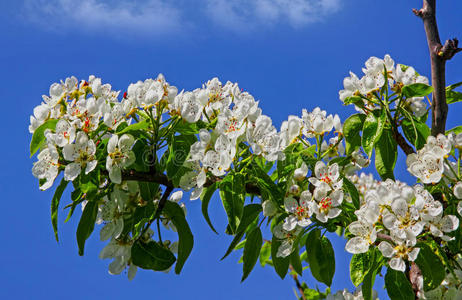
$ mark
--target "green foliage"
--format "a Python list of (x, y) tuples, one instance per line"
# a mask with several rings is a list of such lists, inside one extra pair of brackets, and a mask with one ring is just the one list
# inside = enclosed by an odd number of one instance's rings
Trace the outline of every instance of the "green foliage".
[(407, 85), (402, 88), (402, 94), (407, 98), (420, 97), (424, 97), (428, 95), (433, 92), (433, 87), (426, 84), (420, 83), (416, 83), (408, 85)]
[(276, 238), (273, 236), (271, 243), (271, 256), (273, 265), (276, 272), (282, 280), (285, 277), (288, 271), (290, 262), (290, 257), (278, 257), (277, 254), (280, 244), (281, 246), (281, 241)]
[(46, 138), (45, 137), (45, 131), (48, 129), (54, 131), (56, 127), (56, 125), (58, 121), (57, 119), (49, 119), (41, 125), (36, 129), (35, 130), (32, 137), (30, 145), (30, 157), (32, 157), (40, 148), (45, 142)]
[(245, 179), (243, 174), (239, 173), (234, 174), (230, 173), (221, 181), (220, 186), (220, 196), (222, 200), (223, 206), (227, 214), (229, 223), (227, 233), (231, 234), (235, 234), (241, 218), (243, 214), (244, 203), (245, 193)]
[(261, 204), (249, 204), (243, 208), (243, 216), (238, 228), (237, 228), (235, 236), (227, 250), (225, 254), (221, 259), (223, 260), (225, 258), (234, 250), (236, 246), (242, 238), (247, 229), (256, 219), (259, 215), (262, 210)]
[(422, 273), (423, 278), (424, 282), (424, 290), (427, 291), (437, 288), (445, 278), (446, 274), (444, 266), (440, 259), (427, 244), (421, 243), (419, 246), (420, 250), (415, 262), (419, 267)]
[(404, 118), (402, 122), (402, 126), (405, 137), (418, 149), (421, 149), (425, 145), (427, 138), (430, 134), (430, 128), (424, 123), (422, 123), (417, 120), (413, 118), (407, 119), (409, 118)]
[(379, 140), (386, 122), (386, 115), (384, 111), (374, 110), (367, 115), (364, 121), (363, 127), (362, 131), (363, 131), (362, 139), (361, 140), (361, 144), (366, 154), (371, 157), (373, 148), (374, 149), (375, 145)]
[(171, 143), (169, 147), (169, 154), (168, 159), (166, 164), (167, 176), (170, 178), (174, 178), (179, 171), (187, 157), (189, 153), (191, 145), (198, 139), (193, 135), (179, 135), (173, 137)]
[(354, 114), (345, 120), (343, 127), (343, 132), (345, 139), (346, 150), (346, 154), (349, 155), (357, 148), (361, 146), (361, 139), (360, 132), (362, 131), (364, 122), (367, 116), (363, 114)]
[(211, 198), (218, 187), (218, 183), (215, 182), (215, 183), (204, 189), (202, 194), (201, 195), (201, 199), (202, 203), (201, 207), (202, 213), (207, 223), (213, 231), (217, 234), (219, 234), (218, 233), (212, 224), (208, 212), (208, 206), (210, 202)]
[(167, 269), (171, 267), (175, 263), (176, 259), (172, 252), (164, 247), (158, 243), (154, 241), (150, 241), (146, 243), (137, 240), (131, 248), (131, 256), (132, 260), (135, 265), (144, 269), (148, 269), (156, 271), (162, 271)]
[(178, 249), (178, 253), (177, 262), (175, 268), (175, 273), (179, 274), (183, 267), (192, 250), (194, 242), (193, 235), (187, 222), (185, 218), (185, 215), (182, 209), (177, 203), (170, 201), (166, 201), (165, 206), (163, 210), (163, 214), (172, 221), (177, 230), (179, 239)]
[(331, 286), (333, 277), (335, 272), (335, 257), (333, 248), (330, 242), (327, 238), (323, 236), (321, 238), (321, 232), (318, 228), (309, 233), (306, 241), (306, 245), (307, 257), (311, 272), (314, 278), (321, 282), (325, 283), (327, 286)]
[(364, 280), (364, 279), (370, 270), (373, 264), (373, 252), (369, 251), (365, 253), (357, 254), (353, 255), (350, 264), (350, 275), (352, 283), (356, 286), (359, 286)]
[(250, 273), (253, 268), (258, 260), (263, 240), (261, 231), (259, 227), (255, 227), (247, 236), (246, 241), (244, 248), (243, 257), (243, 275), (241, 281), (244, 281)]
[(62, 179), (55, 192), (52, 199), (51, 204), (51, 219), (53, 228), (55, 235), (56, 241), (58, 242), (59, 241), (58, 236), (58, 209), (61, 197), (69, 182)]
[(77, 236), (77, 240), (79, 251), (79, 255), (84, 255), (84, 249), (85, 243), (92, 233), (93, 232), (98, 211), (98, 201), (88, 201), (82, 213), (82, 215), (78, 225), (76, 234)]
[(376, 169), (382, 180), (390, 179), (394, 179), (394, 175), (393, 171), (398, 157), (397, 144), (393, 137), (393, 133), (391, 128), (385, 128), (382, 133), (377, 142), (375, 148), (375, 165)]
[(397, 271), (389, 268), (385, 276), (385, 285), (388, 295), (391, 300), (414, 299), (415, 296), (412, 287), (410, 283), (403, 272)]

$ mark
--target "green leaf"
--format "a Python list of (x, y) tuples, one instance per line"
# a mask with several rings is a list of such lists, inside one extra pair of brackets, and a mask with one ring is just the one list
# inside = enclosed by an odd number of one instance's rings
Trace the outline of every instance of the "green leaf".
[(258, 216), (262, 210), (262, 208), (260, 204), (249, 204), (243, 208), (243, 212), (241, 221), (236, 231), (236, 235), (234, 239), (232, 241), (225, 254), (221, 259), (222, 260), (228, 256), (231, 253), (242, 238), (248, 226), (253, 223)]
[(253, 179), (256, 180), (256, 183), (259, 188), (267, 193), (270, 199), (271, 198), (276, 203), (280, 202), (283, 198), (283, 191), (278, 187), (267, 173), (255, 162), (254, 162), (250, 165), (252, 166), (251, 170), (252, 170), (255, 176)]
[(360, 133), (362, 130), (364, 122), (367, 116), (363, 114), (354, 114), (345, 120), (343, 127), (343, 133), (345, 138), (346, 150), (346, 155), (350, 155), (356, 148), (361, 146), (361, 138)]
[(437, 288), (445, 278), (446, 274), (444, 266), (440, 259), (427, 244), (419, 244), (420, 251), (415, 262), (419, 267), (422, 273), (423, 278), (424, 282), (424, 291), (428, 291)]
[(455, 127), (446, 131), (446, 135), (450, 134), (448, 133), (453, 133), (457, 135), (457, 134), (462, 133), (462, 125)]
[(166, 167), (167, 171), (167, 175), (169, 178), (173, 178), (183, 165), (184, 161), (185, 161), (189, 154), (191, 145), (197, 140), (196, 136), (192, 135), (177, 135), (179, 136), (174, 136), (169, 147), (169, 154)]
[(364, 107), (364, 101), (361, 97), (357, 96), (350, 96), (352, 97), (348, 97), (344, 100), (343, 105), (346, 105), (353, 104), (361, 108)]
[(376, 143), (379, 139), (382, 133), (385, 124), (386, 116), (384, 111), (380, 112), (379, 110), (375, 110), (369, 113), (364, 121), (363, 128), (363, 135), (361, 141), (362, 146), (366, 154), (371, 157), (373, 149)]
[(177, 262), (175, 268), (175, 273), (179, 274), (181, 271), (185, 262), (189, 256), (192, 250), (194, 243), (194, 239), (189, 226), (185, 218), (184, 212), (182, 208), (176, 203), (171, 201), (166, 201), (164, 208), (162, 212), (165, 215), (170, 219), (175, 226), (177, 230), (179, 238), (178, 249), (178, 255)]
[(376, 276), (378, 271), (380, 271), (383, 263), (383, 258), (380, 252), (377, 248), (373, 248), (369, 250), (370, 256), (371, 261), (369, 270), (364, 277), (362, 286), (361, 287), (362, 292), (365, 300), (372, 300), (373, 288)]
[(176, 259), (172, 252), (154, 241), (149, 241), (148, 243), (144, 243), (138, 240), (139, 241), (135, 242), (131, 249), (131, 257), (133, 264), (144, 269), (148, 269), (156, 271), (162, 271), (167, 269), (172, 266)]
[(462, 101), (462, 94), (461, 92), (451, 91), (446, 91), (446, 98), (447, 104), (450, 104)]
[(460, 86), (462, 86), (462, 82), (458, 82), (458, 83), (453, 84), (446, 87), (446, 91), (449, 91), (454, 89)]
[(132, 131), (142, 130), (148, 128), (150, 125), (150, 121), (148, 120), (142, 120), (142, 121), (132, 124), (128, 126), (117, 132), (118, 135), (120, 135), (131, 132)]
[(47, 128), (53, 131), (54, 131), (56, 127), (58, 120), (54, 119), (49, 119), (41, 125), (36, 129), (35, 130), (32, 137), (30, 145), (30, 157), (32, 157), (40, 148), (45, 141), (46, 139), (44, 134)]
[(385, 276), (385, 286), (389, 297), (392, 300), (414, 299), (415, 297), (412, 287), (410, 283), (403, 272), (397, 271), (389, 268)]
[(243, 214), (243, 210), (245, 197), (245, 179), (243, 174), (238, 173), (234, 174), (229, 174), (221, 181), (220, 186), (220, 196), (225, 210), (228, 217), (229, 225), (229, 229), (231, 234), (235, 234), (237, 232), (236, 229), (239, 224), (241, 218)]
[(51, 219), (54, 232), (57, 243), (59, 241), (58, 236), (58, 209), (61, 197), (68, 184), (68, 181), (64, 180), (64, 178), (63, 178), (60, 183), (58, 187), (56, 188), (51, 204)]
[(140, 190), (140, 195), (142, 199), (146, 202), (151, 202), (155, 199), (158, 194), (159, 190), (159, 184), (154, 183), (150, 182), (145, 182), (139, 181), (138, 183)]
[(251, 271), (254, 267), (258, 259), (262, 245), (263, 240), (262, 239), (262, 234), (260, 228), (256, 227), (247, 235), (243, 253), (243, 275), (241, 281), (242, 283), (247, 277)]
[(428, 95), (433, 92), (433, 87), (426, 84), (420, 83), (416, 83), (408, 85), (407, 85), (402, 88), (402, 93), (406, 98), (419, 97), (424, 97)]
[(431, 133), (430, 128), (425, 124), (413, 119), (404, 118), (402, 122), (402, 126), (404, 134), (411, 144), (415, 146), (417, 150), (421, 149), (425, 145), (427, 138)]
[(394, 180), (394, 175), (393, 171), (398, 157), (397, 144), (393, 136), (391, 128), (385, 128), (376, 144), (375, 149), (375, 163), (376, 169), (382, 180), (384, 181), (389, 178)]
[(278, 249), (282, 242), (273, 236), (271, 244), (271, 256), (273, 265), (276, 272), (280, 277), (283, 280), (287, 273), (288, 272), (289, 266), (290, 257), (277, 257), (277, 255)]
[(343, 178), (343, 187), (346, 192), (351, 196), (353, 204), (357, 210), (358, 209), (360, 208), (359, 192), (358, 192), (356, 187), (348, 178), (344, 177)]
[(314, 278), (321, 282), (325, 283), (326, 285), (331, 286), (333, 276), (335, 272), (335, 257), (333, 248), (329, 240), (325, 237), (321, 237), (321, 231), (318, 229), (316, 229), (311, 231), (308, 235), (306, 243), (307, 258), (309, 263), (311, 272)]
[(98, 211), (98, 201), (88, 201), (82, 213), (81, 218), (79, 222), (76, 234), (79, 251), (79, 255), (82, 256), (84, 253), (84, 249), (85, 243), (92, 233), (93, 232)]
[(265, 266), (271, 255), (271, 243), (269, 242), (265, 242), (262, 247), (261, 249), (259, 258), (260, 264), (263, 268)]
[(201, 207), (202, 213), (207, 223), (213, 231), (217, 234), (219, 234), (218, 233), (212, 224), (208, 212), (208, 206), (211, 199), (218, 186), (218, 183), (214, 182), (213, 184), (206, 188), (204, 190), (201, 196), (202, 205)]
[(350, 275), (352, 282), (356, 287), (360, 285), (371, 268), (373, 262), (372, 259), (372, 254), (370, 250), (369, 252), (358, 254), (353, 255), (351, 260), (350, 263)]
[(299, 252), (299, 248), (297, 246), (295, 249), (289, 257), (290, 259), (290, 263), (295, 271), (296, 272), (301, 276), (302, 276), (303, 268)]

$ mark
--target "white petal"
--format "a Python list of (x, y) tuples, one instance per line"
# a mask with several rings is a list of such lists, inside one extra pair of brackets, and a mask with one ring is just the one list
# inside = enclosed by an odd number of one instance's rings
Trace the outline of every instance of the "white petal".
[(296, 210), (298, 206), (298, 202), (294, 198), (290, 197), (284, 199), (284, 206), (287, 212), (294, 213)]
[(136, 265), (132, 264), (131, 264), (128, 269), (127, 275), (129, 280), (133, 280), (137, 272), (137, 268), (138, 269)]
[(118, 137), (117, 135), (113, 135), (109, 140), (108, 142), (107, 149), (108, 153), (111, 153), (115, 152), (118, 142)]
[(125, 269), (126, 265), (126, 264), (123, 258), (119, 256), (114, 261), (109, 264), (109, 273), (112, 275), (117, 275), (119, 274)]
[(85, 174), (87, 174), (94, 170), (97, 164), (97, 160), (93, 160), (89, 162), (88, 162), (85, 169)]
[(284, 221), (282, 228), (287, 231), (291, 231), (296, 228), (297, 224), (297, 218), (294, 216), (288, 216)]
[(120, 184), (122, 181), (121, 175), (121, 171), (119, 167), (117, 166), (113, 166), (109, 171), (109, 175), (110, 179), (113, 183)]
[(104, 226), (100, 231), (100, 240), (103, 241), (107, 240), (112, 237), (114, 229), (114, 224), (111, 222), (110, 222), (105, 225)]
[(68, 181), (72, 181), (79, 175), (81, 171), (81, 167), (80, 164), (76, 163), (71, 163), (65, 167), (64, 175), (64, 179)]
[(384, 257), (388, 257), (388, 258), (393, 256), (395, 252), (395, 251), (391, 245), (387, 242), (383, 241), (378, 245), (378, 247)]
[(368, 241), (361, 237), (354, 237), (348, 241), (345, 247), (345, 250), (353, 254), (363, 253), (367, 252), (369, 248), (369, 244)]
[(443, 232), (450, 232), (456, 230), (459, 226), (459, 220), (456, 216), (452, 215), (447, 215), (443, 217), (441, 221), (441, 228)]
[(403, 272), (405, 271), (405, 262), (400, 258), (392, 258), (389, 263), (390, 267), (395, 270)]
[(408, 260), (410, 261), (414, 261), (417, 257), (420, 251), (420, 248), (415, 248), (410, 252), (408, 254)]

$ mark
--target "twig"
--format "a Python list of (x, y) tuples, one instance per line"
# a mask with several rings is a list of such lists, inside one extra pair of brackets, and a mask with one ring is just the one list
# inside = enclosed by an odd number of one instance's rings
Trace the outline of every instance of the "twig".
[(291, 275), (294, 280), (296, 284), (296, 286), (300, 293), (303, 300), (307, 300), (304, 293), (304, 289), (299, 280), (298, 281), (298, 276), (295, 271), (292, 265), (289, 265), (290, 271), (295, 273)]
[(448, 106), (446, 101), (445, 80), (445, 64), (447, 60), (451, 59), (454, 55), (462, 50), (461, 48), (458, 48), (458, 39), (447, 40), (444, 45), (441, 44), (436, 19), (436, 0), (423, 0), (423, 7), (419, 10), (413, 9), (414, 14), (423, 20), (430, 55), (431, 65), (431, 74), (432, 84), (434, 89), (432, 103), (432, 125), (431, 132), (433, 136), (437, 136), (440, 133), (445, 133), (446, 122), (448, 110)]

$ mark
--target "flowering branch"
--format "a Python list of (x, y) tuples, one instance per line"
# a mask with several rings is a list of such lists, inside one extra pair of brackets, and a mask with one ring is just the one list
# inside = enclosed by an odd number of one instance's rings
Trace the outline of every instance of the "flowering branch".
[(414, 14), (423, 20), (425, 30), (430, 54), (431, 64), (431, 72), (432, 84), (434, 88), (432, 106), (432, 126), (431, 131), (433, 136), (436, 136), (440, 133), (445, 133), (445, 128), (448, 110), (448, 106), (446, 101), (445, 78), (445, 64), (447, 60), (451, 59), (454, 55), (462, 50), (462, 48), (458, 48), (458, 39), (447, 40), (444, 45), (441, 44), (436, 21), (436, 0), (423, 0), (423, 7), (419, 10), (413, 9)]
[[(141, 172), (133, 170), (130, 170), (122, 172), (122, 176), (123, 180), (128, 180), (157, 183), (165, 186), (173, 188), (174, 186), (171, 180), (169, 180), (167, 176), (163, 173), (159, 173)], [(260, 189), (255, 184), (247, 183), (245, 187), (247, 193), (251, 194), (260, 195)], [(221, 178), (212, 176), (214, 177), (209, 177), (203, 187), (208, 187), (214, 183), (222, 180)]]

